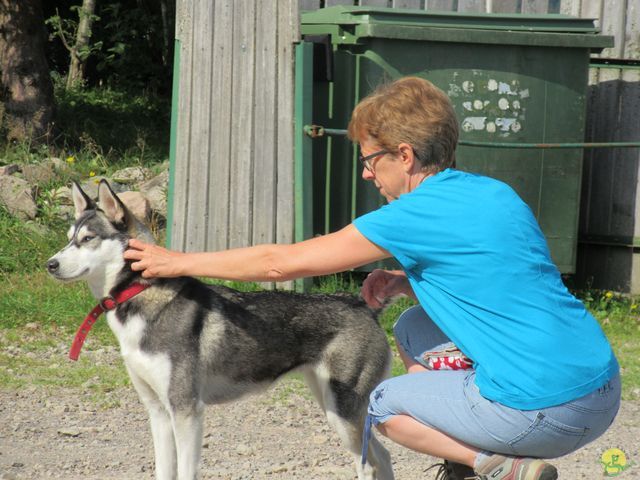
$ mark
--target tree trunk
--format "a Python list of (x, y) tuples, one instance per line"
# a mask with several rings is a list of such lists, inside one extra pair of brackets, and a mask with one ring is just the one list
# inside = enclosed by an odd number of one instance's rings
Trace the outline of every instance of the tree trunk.
[(7, 135), (7, 140), (42, 142), (48, 139), (54, 112), (54, 104), (53, 87), (45, 54), (46, 35), (41, 0), (0, 0), (0, 126)]
[(169, 62), (169, 56), (170, 48), (169, 43), (170, 41), (168, 13), (168, 6), (166, 0), (160, 0), (161, 14), (162, 27), (163, 35), (163, 41), (162, 58), (163, 66), (167, 66)]
[(87, 56), (85, 53), (88, 47), (92, 33), (92, 27), (94, 19), (95, 9), (96, 4), (95, 0), (83, 0), (82, 6), (79, 10), (79, 20), (76, 41), (70, 53), (71, 58), (66, 87), (70, 88), (83, 82)]

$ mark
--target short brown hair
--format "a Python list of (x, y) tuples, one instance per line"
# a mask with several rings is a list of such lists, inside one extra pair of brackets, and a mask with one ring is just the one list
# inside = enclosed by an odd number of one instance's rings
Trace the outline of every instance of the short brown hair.
[(446, 94), (427, 80), (417, 77), (405, 77), (389, 83), (382, 85), (360, 102), (354, 109), (348, 128), (348, 135), (351, 140), (357, 142), (369, 136), (383, 148), (396, 153), (399, 143), (407, 143), (411, 145), (418, 160), (424, 169), (434, 173), (455, 165), (455, 151), (458, 139), (458, 124), (452, 104)]

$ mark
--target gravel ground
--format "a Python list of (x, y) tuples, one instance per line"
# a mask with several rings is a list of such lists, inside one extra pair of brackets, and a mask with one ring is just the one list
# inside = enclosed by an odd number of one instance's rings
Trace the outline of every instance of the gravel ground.
[[(17, 391), (0, 390), (0, 479), (30, 479), (53, 478), (76, 479), (153, 479), (153, 452), (146, 414), (133, 388), (126, 388), (109, 394), (120, 403), (117, 407), (99, 408), (89, 392), (58, 390), (53, 393), (35, 387)], [(330, 430), (319, 408), (296, 379), (287, 379), (263, 394), (222, 406), (207, 407), (201, 466), (201, 479), (355, 479), (351, 457), (344, 452), (336, 435)], [(574, 454), (556, 460), (561, 479), (571, 480), (604, 478), (599, 461), (603, 452), (611, 448), (622, 448), (630, 462), (638, 462), (616, 478), (640, 480), (640, 402), (625, 402), (614, 425), (604, 437)], [(396, 478), (400, 480), (434, 479), (435, 472), (425, 470), (437, 460), (404, 449), (382, 439), (392, 454)]]

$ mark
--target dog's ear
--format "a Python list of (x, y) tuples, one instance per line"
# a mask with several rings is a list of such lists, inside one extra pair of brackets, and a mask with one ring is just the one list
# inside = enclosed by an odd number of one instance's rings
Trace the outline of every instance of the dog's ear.
[(126, 232), (130, 237), (139, 239), (148, 243), (156, 243), (152, 234), (146, 226), (132, 214), (119, 197), (114, 193), (109, 184), (105, 180), (101, 180), (98, 191), (98, 206), (105, 214), (108, 219), (120, 229)]
[(72, 187), (72, 198), (74, 203), (75, 211), (75, 219), (79, 218), (82, 213), (87, 210), (96, 208), (95, 204), (91, 198), (84, 192), (78, 183), (74, 181)]
[(98, 189), (98, 206), (112, 223), (119, 224), (126, 224), (127, 216), (126, 208), (122, 202), (113, 191), (107, 181), (103, 180), (100, 181)]

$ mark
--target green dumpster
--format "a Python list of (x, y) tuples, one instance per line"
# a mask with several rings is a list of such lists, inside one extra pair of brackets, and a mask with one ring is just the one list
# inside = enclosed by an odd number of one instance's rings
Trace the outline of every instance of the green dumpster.
[(304, 133), (304, 126), (320, 125), (326, 129), (344, 130), (354, 106), (381, 82), (408, 75), (417, 75), (426, 78), (450, 95), (458, 118), (462, 141), (477, 142), (482, 145), (460, 145), (457, 151), (457, 167), (503, 180), (514, 188), (533, 210), (547, 238), (553, 258), (563, 273), (574, 273), (575, 267), (583, 150), (579, 148), (558, 150), (542, 148), (522, 149), (503, 148), (507, 144), (579, 143), (584, 141), (585, 111), (590, 53), (613, 45), (613, 38), (600, 35), (592, 20), (560, 15), (525, 15), (467, 14), (381, 8), (335, 6), (302, 14), (301, 29), (303, 40), (296, 53), (296, 113), (297, 151), (296, 204), (297, 210), (296, 235), (298, 240), (340, 229), (356, 217), (379, 206), (383, 201), (373, 187), (362, 180), (356, 151), (344, 135), (326, 135), (313, 139)]

